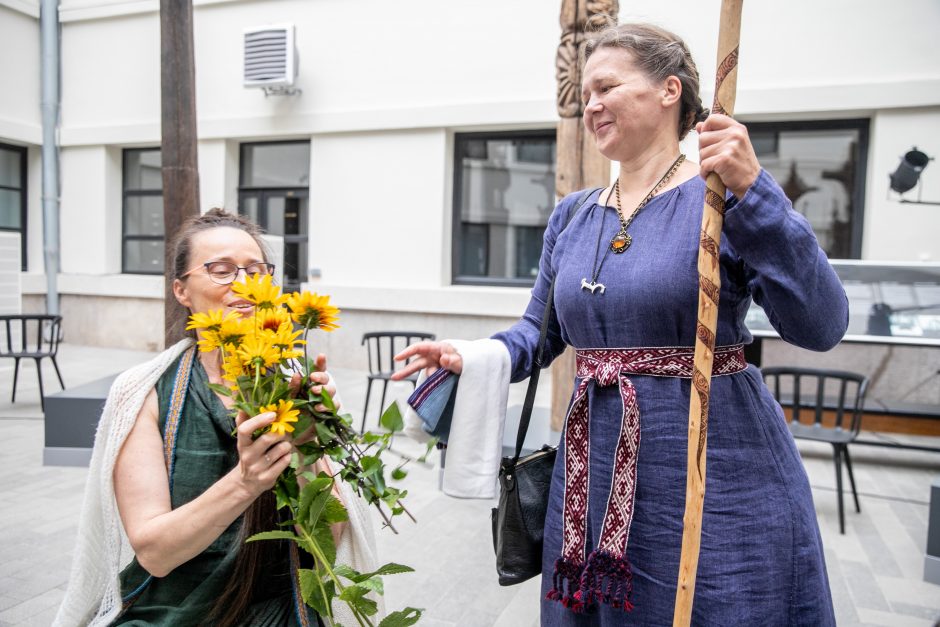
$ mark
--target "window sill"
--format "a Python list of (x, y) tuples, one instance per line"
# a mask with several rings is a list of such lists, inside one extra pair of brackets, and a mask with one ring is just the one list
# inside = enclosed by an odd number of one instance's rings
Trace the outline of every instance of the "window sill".
[[(69, 274), (60, 273), (57, 277), (57, 287), (60, 294), (91, 296), (162, 299), (164, 294), (164, 279), (162, 275), (120, 274), (99, 275)], [(22, 295), (46, 295), (46, 275), (42, 273), (22, 273)]]

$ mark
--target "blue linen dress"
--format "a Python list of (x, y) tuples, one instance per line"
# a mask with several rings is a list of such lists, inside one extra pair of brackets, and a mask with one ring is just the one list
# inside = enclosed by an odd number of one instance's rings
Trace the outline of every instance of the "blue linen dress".
[[(752, 365), (737, 374), (712, 378), (703, 527), (692, 622), (696, 626), (761, 625), (835, 625), (822, 546), (808, 479), (781, 410), (762, 381), (759, 369)], [(565, 197), (554, 210), (546, 229), (539, 273), (526, 314), (511, 328), (494, 336), (510, 349), (513, 382), (527, 378), (535, 356), (541, 318), (551, 278), (555, 275), (555, 319), (550, 320), (548, 346), (552, 359), (566, 348), (610, 348), (693, 346), (697, 307), (697, 255), (705, 184), (698, 176), (652, 199), (631, 224), (632, 245), (623, 255), (608, 254), (597, 279), (607, 290), (593, 294), (579, 287), (583, 278), (591, 279), (598, 234), (602, 229), (600, 254), (619, 228), (615, 209), (598, 204), (599, 192), (590, 197), (565, 228), (569, 211), (581, 193)], [(743, 321), (752, 299), (763, 307), (782, 339), (807, 349), (828, 350), (840, 341), (848, 324), (846, 295), (806, 220), (796, 212), (774, 179), (763, 170), (744, 198), (727, 202), (720, 257), (721, 287), (716, 345), (747, 344), (753, 340)], [(561, 553), (564, 480), (564, 436), (554, 470), (544, 534), (541, 625), (672, 625), (685, 502), (689, 379), (630, 375), (637, 392), (641, 427), (634, 515), (626, 554), (633, 568), (632, 613), (602, 605), (592, 613), (579, 615), (544, 597), (551, 588), (554, 563)], [(591, 451), (587, 529), (588, 552), (596, 546), (607, 501), (622, 412), (618, 388), (589, 385)]]

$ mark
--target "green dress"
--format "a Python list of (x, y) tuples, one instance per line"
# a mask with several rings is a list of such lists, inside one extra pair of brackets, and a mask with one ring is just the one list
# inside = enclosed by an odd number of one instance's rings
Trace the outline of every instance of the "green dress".
[[(240, 544), (238, 538), (242, 520), (240, 516), (204, 551), (161, 578), (152, 577), (134, 559), (120, 575), (121, 588), (126, 608), (113, 625), (141, 625), (192, 626), (210, 623), (206, 619), (229, 579)], [(176, 508), (196, 498), (235, 466), (238, 460), (235, 438), (231, 434), (234, 427), (233, 419), (218, 397), (208, 387), (208, 378), (197, 357), (194, 361), (177, 431), (173, 469), (170, 483), (172, 508)], [(266, 541), (268, 552), (260, 583), (254, 588), (252, 601), (244, 624), (253, 627), (296, 625), (301, 623), (295, 605), (288, 546), (286, 542)], [(180, 359), (161, 376), (156, 386), (159, 404), (160, 428), (163, 434)], [(304, 624), (318, 625), (317, 617), (311, 612), (305, 617)]]

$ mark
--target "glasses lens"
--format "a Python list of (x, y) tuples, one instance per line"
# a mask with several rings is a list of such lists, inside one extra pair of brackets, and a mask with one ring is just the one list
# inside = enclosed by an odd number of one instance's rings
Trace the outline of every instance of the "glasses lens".
[(263, 263), (256, 263), (248, 266), (245, 269), (248, 274), (253, 274), (266, 275), (273, 274), (274, 268), (273, 264)]
[(212, 262), (205, 265), (211, 280), (217, 283), (224, 284), (232, 282), (237, 275), (238, 267), (234, 264), (227, 262)]

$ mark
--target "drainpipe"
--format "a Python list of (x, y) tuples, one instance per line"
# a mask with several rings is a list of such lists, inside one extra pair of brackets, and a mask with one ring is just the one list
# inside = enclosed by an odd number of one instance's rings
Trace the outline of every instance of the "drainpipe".
[(57, 274), (59, 270), (59, 158), (57, 140), (59, 116), (59, 104), (60, 70), (58, 0), (41, 0), (40, 13), (41, 57), (41, 102), (43, 142), (42, 147), (42, 199), (44, 263), (47, 286), (47, 314), (59, 314), (59, 302), (57, 286)]

